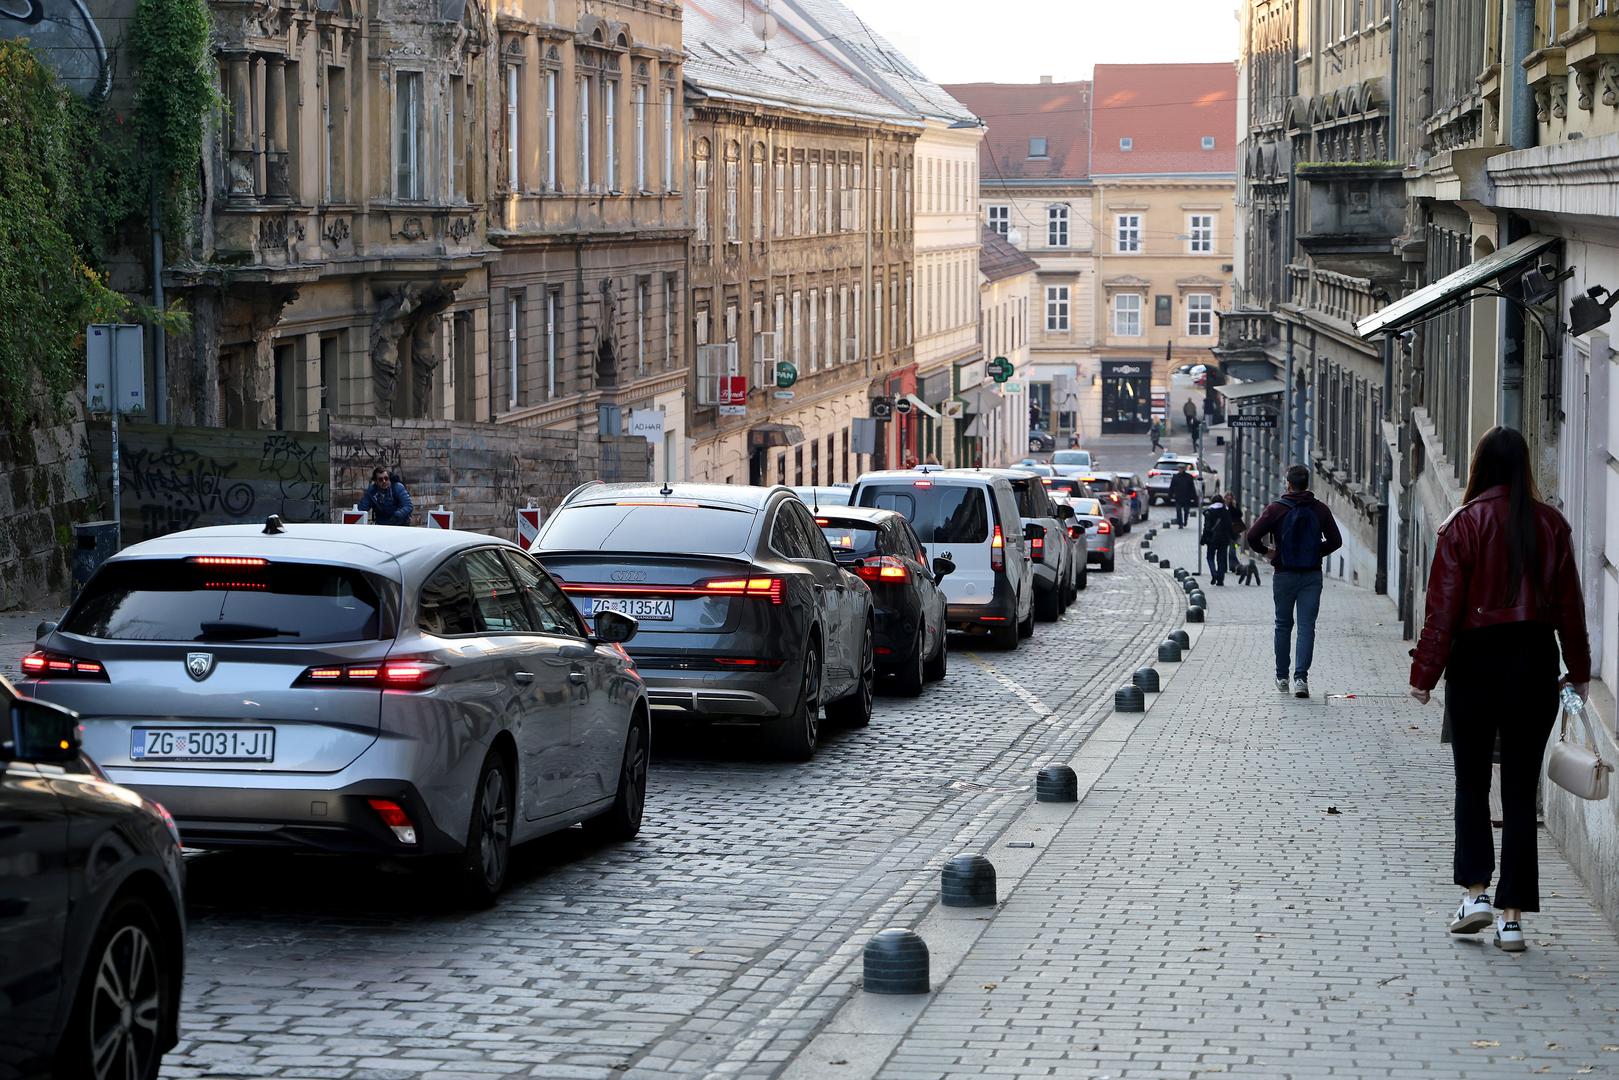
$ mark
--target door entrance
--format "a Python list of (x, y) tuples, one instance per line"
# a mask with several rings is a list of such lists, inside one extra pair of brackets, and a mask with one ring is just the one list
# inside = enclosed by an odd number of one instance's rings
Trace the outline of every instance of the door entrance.
[(1103, 433), (1146, 433), (1151, 423), (1151, 388), (1152, 362), (1148, 360), (1108, 361), (1102, 362), (1102, 378), (1101, 429)]

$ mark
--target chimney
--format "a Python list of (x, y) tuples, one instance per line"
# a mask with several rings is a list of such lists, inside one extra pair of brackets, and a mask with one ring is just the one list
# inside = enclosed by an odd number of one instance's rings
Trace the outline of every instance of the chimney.
[(1041, 75), (1038, 81), (1042, 84), (1052, 84), (1054, 78), (1050, 75)]

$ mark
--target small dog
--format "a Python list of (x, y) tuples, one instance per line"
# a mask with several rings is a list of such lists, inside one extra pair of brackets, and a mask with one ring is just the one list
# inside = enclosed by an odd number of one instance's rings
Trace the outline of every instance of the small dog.
[(1250, 558), (1245, 562), (1238, 565), (1236, 569), (1236, 574), (1240, 583), (1252, 586), (1260, 585), (1260, 571), (1256, 560)]

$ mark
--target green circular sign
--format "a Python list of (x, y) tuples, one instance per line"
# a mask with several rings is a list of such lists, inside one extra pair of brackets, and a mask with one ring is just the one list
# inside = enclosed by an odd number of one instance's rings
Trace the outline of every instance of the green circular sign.
[(784, 389), (792, 386), (797, 382), (798, 374), (796, 366), (788, 361), (780, 361), (776, 364), (775, 373), (776, 387)]

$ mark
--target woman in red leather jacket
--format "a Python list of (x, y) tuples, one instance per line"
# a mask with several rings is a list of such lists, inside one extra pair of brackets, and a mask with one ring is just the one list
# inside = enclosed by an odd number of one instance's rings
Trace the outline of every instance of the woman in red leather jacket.
[[(1482, 437), (1474, 451), (1463, 505), (1440, 526), (1427, 591), (1425, 620), (1411, 668), (1411, 695), (1424, 704), (1443, 672), (1454, 729), (1452, 745), (1456, 776), (1454, 883), (1468, 890), (1448, 928), (1453, 934), (1476, 933), (1495, 922), (1495, 945), (1512, 952), (1525, 949), (1520, 913), (1539, 911), (1536, 833), (1536, 793), (1545, 746), (1556, 717), (1561, 682), (1571, 682), (1583, 698), (1588, 690), (1590, 655), (1581, 590), (1568, 524), (1558, 511), (1539, 500), (1525, 440), (1517, 430), (1495, 426)], [(1488, 801), (1494, 743), (1500, 729), (1504, 828), (1495, 901), (1502, 913), (1494, 918), (1486, 890), (1496, 867)], [(1567, 674), (1559, 679), (1559, 641)]]

